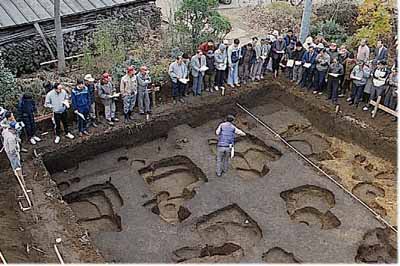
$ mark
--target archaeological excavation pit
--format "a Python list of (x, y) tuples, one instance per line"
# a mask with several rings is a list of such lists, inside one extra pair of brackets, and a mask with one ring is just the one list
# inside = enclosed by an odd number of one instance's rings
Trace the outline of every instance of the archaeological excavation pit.
[[(89, 141), (72, 145), (62, 150), (47, 152), (44, 156), (44, 161), (64, 200), (74, 213), (78, 225), (87, 230), (93, 243), (107, 262), (134, 263), (212, 263), (217, 262), (234, 263), (347, 263), (377, 261), (397, 261), (392, 250), (397, 250), (397, 246), (384, 240), (369, 240), (365, 237), (368, 232), (382, 226), (367, 210), (296, 155), (229, 101), (219, 102), (211, 100), (209, 104), (188, 108), (185, 112), (175, 111), (135, 129), (119, 128), (108, 134), (96, 136)], [(253, 96), (241, 100), (261, 119), (277, 130), (294, 146), (317, 163), (327, 163), (346, 158), (346, 151), (333, 150), (333, 141), (321, 132), (304, 115), (272, 97)], [(218, 178), (215, 173), (217, 137), (214, 130), (229, 112), (241, 119), (238, 125), (248, 136), (236, 138), (234, 155), (228, 172)], [(352, 188), (354, 193), (363, 197), (370, 204), (386, 208), (377, 200), (391, 194), (381, 191), (376, 183), (357, 182)], [(370, 172), (383, 180), (390, 180), (391, 169), (383, 171)], [(366, 163), (353, 163), (352, 167), (366, 168)], [(370, 246), (378, 245), (382, 250), (372, 252)], [(269, 94), (263, 90), (260, 95)]]

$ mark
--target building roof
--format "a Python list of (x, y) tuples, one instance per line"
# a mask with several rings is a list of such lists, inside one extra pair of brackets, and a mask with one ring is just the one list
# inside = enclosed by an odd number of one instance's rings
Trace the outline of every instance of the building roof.
[[(34, 23), (53, 19), (54, 13), (54, 0), (0, 0), (0, 29), (10, 27), (26, 24), (32, 24)], [(139, 0), (60, 0), (60, 10), (61, 16), (73, 15), (79, 13), (83, 13), (92, 12), (99, 9), (109, 8), (114, 6), (126, 4), (132, 2), (136, 2)]]

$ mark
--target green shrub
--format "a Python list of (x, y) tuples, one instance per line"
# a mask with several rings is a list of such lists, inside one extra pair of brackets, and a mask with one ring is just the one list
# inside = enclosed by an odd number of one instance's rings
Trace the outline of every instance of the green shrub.
[(311, 34), (312, 36), (316, 36), (322, 33), (322, 35), (326, 40), (330, 42), (334, 42), (340, 45), (341, 44), (345, 43), (348, 37), (345, 28), (337, 23), (333, 20), (325, 20), (327, 21), (322, 21), (318, 22), (314, 25), (311, 28)]
[(19, 98), (21, 94), (21, 90), (17, 87), (15, 76), (13, 72), (4, 66), (4, 60), (0, 58), (0, 106), (1, 106), (7, 109), (14, 109), (16, 106), (18, 102), (18, 98)]

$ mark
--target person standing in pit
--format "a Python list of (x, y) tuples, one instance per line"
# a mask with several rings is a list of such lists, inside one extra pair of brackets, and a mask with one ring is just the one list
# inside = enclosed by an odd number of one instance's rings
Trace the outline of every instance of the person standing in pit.
[(184, 99), (183, 99), (185, 87), (187, 83), (186, 79), (188, 76), (188, 70), (186, 66), (183, 61), (183, 57), (182, 56), (178, 56), (175, 62), (174, 62), (170, 64), (168, 72), (172, 82), (172, 90), (173, 104), (176, 104), (178, 99), (181, 103), (185, 103)]
[(79, 80), (77, 81), (77, 85), (72, 91), (71, 96), (72, 106), (75, 114), (77, 115), (78, 123), (79, 136), (83, 138), (83, 135), (89, 135), (88, 131), (87, 130), (87, 120), (89, 119), (90, 105), (91, 105), (89, 92), (86, 86), (85, 85), (83, 80)]
[(136, 73), (135, 67), (131, 66), (127, 68), (127, 74), (122, 77), (120, 85), (120, 90), (123, 101), (124, 117), (124, 122), (127, 123), (131, 118), (132, 120), (132, 113), (136, 103), (137, 94), (138, 90), (138, 87)]
[(29, 93), (24, 93), (21, 98), (18, 104), (18, 115), (19, 121), (21, 121), (24, 123), (27, 137), (31, 144), (34, 145), (38, 142), (42, 141), (39, 137), (35, 136), (36, 130), (36, 125), (34, 117), (34, 112), (35, 114), (37, 110), (36, 108), (36, 104), (32, 97), (33, 96)]
[(66, 134), (66, 137), (70, 139), (74, 139), (74, 135), (71, 134), (68, 127), (67, 110), (69, 107), (68, 95), (61, 84), (55, 84), (54, 89), (49, 92), (46, 96), (45, 103), (45, 107), (52, 109), (53, 113), (53, 121), (55, 125), (55, 132), (56, 136), (54, 141), (57, 145), (60, 141), (61, 129), (61, 123), (63, 124), (64, 130)]
[(109, 125), (112, 126), (114, 125), (114, 122), (118, 122), (120, 120), (116, 118), (115, 114), (116, 110), (116, 106), (115, 102), (117, 97), (115, 96), (116, 92), (116, 90), (113, 85), (111, 81), (111, 76), (106, 72), (102, 74), (102, 78), (98, 87), (98, 93), (103, 105), (104, 105), (105, 117), (108, 122)]
[(151, 114), (150, 106), (150, 102), (148, 88), (152, 81), (147, 67), (145, 66), (141, 66), (137, 75), (138, 93), (138, 102), (140, 115)]
[(229, 166), (229, 161), (234, 144), (235, 134), (242, 136), (246, 136), (246, 133), (237, 128), (233, 123), (236, 118), (232, 115), (228, 115), (225, 122), (221, 123), (216, 130), (216, 135), (218, 135), (217, 152), (217, 166), (216, 173), (219, 178), (223, 173), (227, 173)]
[(95, 79), (93, 78), (91, 74), (87, 74), (84, 78), (85, 82), (85, 85), (88, 89), (90, 97), (90, 101), (91, 103), (89, 117), (90, 115), (90, 124), (95, 128), (97, 128), (98, 127), (96, 123), (96, 106), (95, 102), (96, 98), (96, 87), (94, 83)]

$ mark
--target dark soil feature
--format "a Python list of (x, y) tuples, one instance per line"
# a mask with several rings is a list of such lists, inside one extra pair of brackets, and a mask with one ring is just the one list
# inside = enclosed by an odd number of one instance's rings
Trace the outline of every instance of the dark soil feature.
[(118, 191), (113, 184), (107, 182), (103, 184), (97, 184), (89, 186), (76, 192), (64, 195), (63, 198), (71, 207), (74, 211), (78, 218), (78, 222), (82, 224), (92, 233), (103, 231), (122, 231), (121, 217), (117, 214), (115, 209), (121, 207), (124, 203), (122, 198)]
[(299, 223), (303, 223), (311, 227), (315, 226), (321, 228), (319, 229), (327, 230), (339, 227), (341, 223), (339, 219), (329, 210), (335, 206), (335, 195), (329, 190), (312, 185), (304, 185), (293, 189), (281, 192), (280, 196), (286, 203), (287, 211), (290, 217), (290, 219)]
[(355, 258), (355, 262), (360, 263), (386, 263), (393, 264), (397, 262), (397, 235), (391, 229), (376, 228), (366, 233), (363, 238), (357, 251), (357, 254)]
[(190, 159), (184, 156), (177, 155), (177, 156), (172, 157), (153, 162), (138, 171), (152, 192), (155, 194), (156, 197), (142, 205), (145, 207), (150, 208), (151, 211), (167, 222), (173, 224), (184, 221), (192, 214), (187, 208), (183, 206), (184, 202), (191, 199), (196, 195), (195, 190), (191, 188), (194, 184), (208, 182), (207, 178), (200, 168), (195, 165)]
[(266, 252), (262, 254), (262, 258), (263, 262), (268, 263), (290, 264), (293, 263), (301, 263), (301, 261), (295, 257), (293, 253), (288, 252), (282, 248), (278, 247), (273, 247)]

